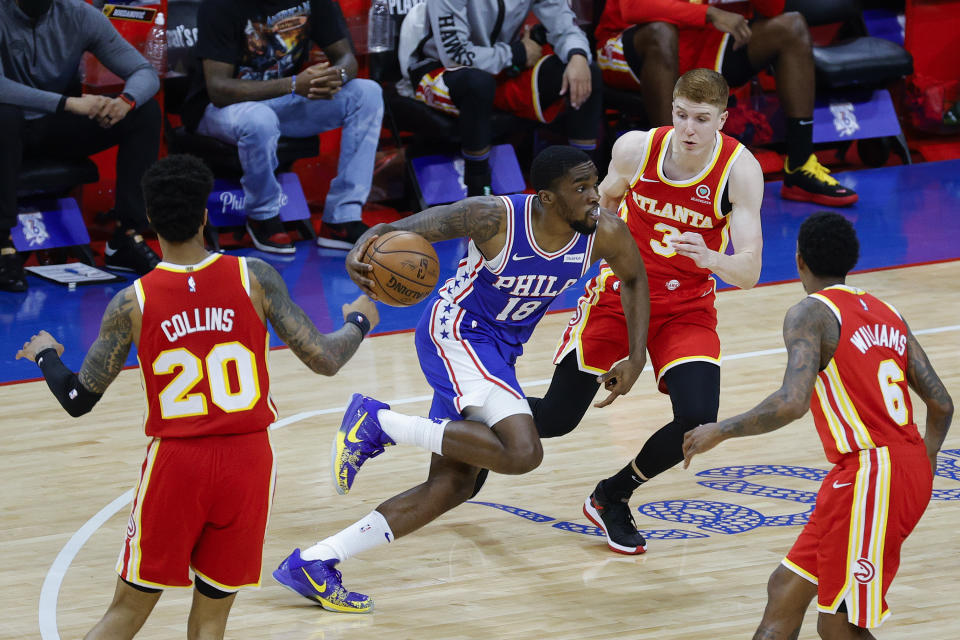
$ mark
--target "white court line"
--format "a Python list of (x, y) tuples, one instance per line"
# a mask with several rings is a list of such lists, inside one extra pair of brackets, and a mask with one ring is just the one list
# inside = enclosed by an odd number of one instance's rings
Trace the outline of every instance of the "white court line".
[[(56, 622), (57, 601), (62, 582), (68, 568), (79, 551), (96, 530), (110, 518), (130, 503), (135, 490), (131, 489), (107, 505), (83, 525), (62, 548), (48, 571), (42, 586), (39, 604), (39, 623), (42, 640), (60, 640)], [(272, 431), (315, 416), (342, 413), (346, 407), (335, 407), (326, 409), (303, 412), (279, 420), (271, 425)], [(736, 360), (786, 353), (785, 347), (746, 352), (723, 357), (724, 360)], [(960, 330), (960, 324), (913, 331), (914, 335), (927, 335)], [(391, 406), (405, 405), (432, 399), (432, 394), (397, 399), (389, 402)], [(550, 384), (550, 378), (522, 382), (521, 386), (525, 388)], [(653, 370), (648, 364), (643, 371)]]

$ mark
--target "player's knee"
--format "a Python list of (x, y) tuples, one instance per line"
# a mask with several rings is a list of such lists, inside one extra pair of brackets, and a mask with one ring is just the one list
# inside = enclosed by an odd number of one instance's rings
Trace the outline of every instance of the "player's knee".
[(458, 81), (457, 101), (472, 101), (480, 104), (487, 103), (492, 104), (496, 88), (496, 79), (492, 74), (476, 69), (463, 69), (456, 71), (460, 77)]
[(514, 445), (508, 449), (505, 463), (505, 467), (502, 473), (513, 475), (525, 474), (537, 468), (542, 461), (543, 455), (543, 449), (538, 437), (529, 441)]
[(343, 91), (348, 92), (355, 98), (356, 108), (357, 111), (375, 112), (382, 111), (383, 107), (382, 89), (377, 82), (363, 78), (356, 78), (343, 86)]
[(798, 12), (788, 12), (771, 19), (771, 23), (777, 26), (774, 37), (786, 47), (795, 48), (799, 47), (809, 49), (813, 46), (808, 25), (803, 15)]
[(675, 68), (678, 64), (678, 34), (675, 25), (663, 22), (655, 22), (644, 25), (636, 31), (634, 38), (634, 45), (637, 51), (643, 55), (645, 60), (656, 60), (657, 64), (664, 65), (668, 68)]
[(265, 140), (274, 137), (278, 137), (280, 132), (278, 116), (272, 109), (256, 102), (244, 114), (240, 121), (240, 136), (246, 138), (260, 140)]

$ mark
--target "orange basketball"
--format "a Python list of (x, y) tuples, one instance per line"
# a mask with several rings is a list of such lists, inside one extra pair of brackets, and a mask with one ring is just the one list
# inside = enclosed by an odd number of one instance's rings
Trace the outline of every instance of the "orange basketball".
[(368, 276), (374, 283), (372, 288), (380, 301), (392, 306), (403, 307), (415, 304), (428, 295), (436, 285), (439, 275), (439, 264), (437, 255), (431, 244), (417, 233), (398, 230), (389, 232), (377, 238), (365, 253), (363, 261), (373, 267)]

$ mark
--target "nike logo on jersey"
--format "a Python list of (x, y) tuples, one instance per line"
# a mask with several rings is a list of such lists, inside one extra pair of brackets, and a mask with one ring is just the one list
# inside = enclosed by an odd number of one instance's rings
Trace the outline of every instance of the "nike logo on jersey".
[(649, 182), (653, 183), (658, 182), (660, 181), (656, 179), (648, 179), (641, 175), (640, 177), (640, 181), (645, 182)]
[(838, 489), (852, 484), (851, 482), (843, 483), (839, 483), (835, 481), (834, 481), (833, 485), (832, 485), (834, 489)]
[(513, 261), (518, 261), (530, 259), (534, 257), (533, 255), (524, 256), (520, 256), (515, 253), (513, 256)]

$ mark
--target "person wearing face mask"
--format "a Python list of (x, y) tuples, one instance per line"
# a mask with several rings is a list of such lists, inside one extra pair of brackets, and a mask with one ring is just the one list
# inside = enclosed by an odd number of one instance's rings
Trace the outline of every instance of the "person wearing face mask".
[[(143, 173), (158, 158), (160, 133), (160, 109), (153, 97), (160, 85), (155, 70), (132, 45), (125, 41), (100, 11), (81, 0), (0, 0), (0, 141), (0, 254), (0, 290), (22, 292), (28, 287), (9, 231), (17, 224), (17, 179), (24, 157), (86, 156), (117, 145), (116, 232), (105, 248), (105, 266), (145, 274), (160, 261), (138, 232), (148, 228), (140, 182)], [(125, 82), (122, 93), (115, 97), (80, 93), (78, 72), (82, 54), (88, 51)]]

